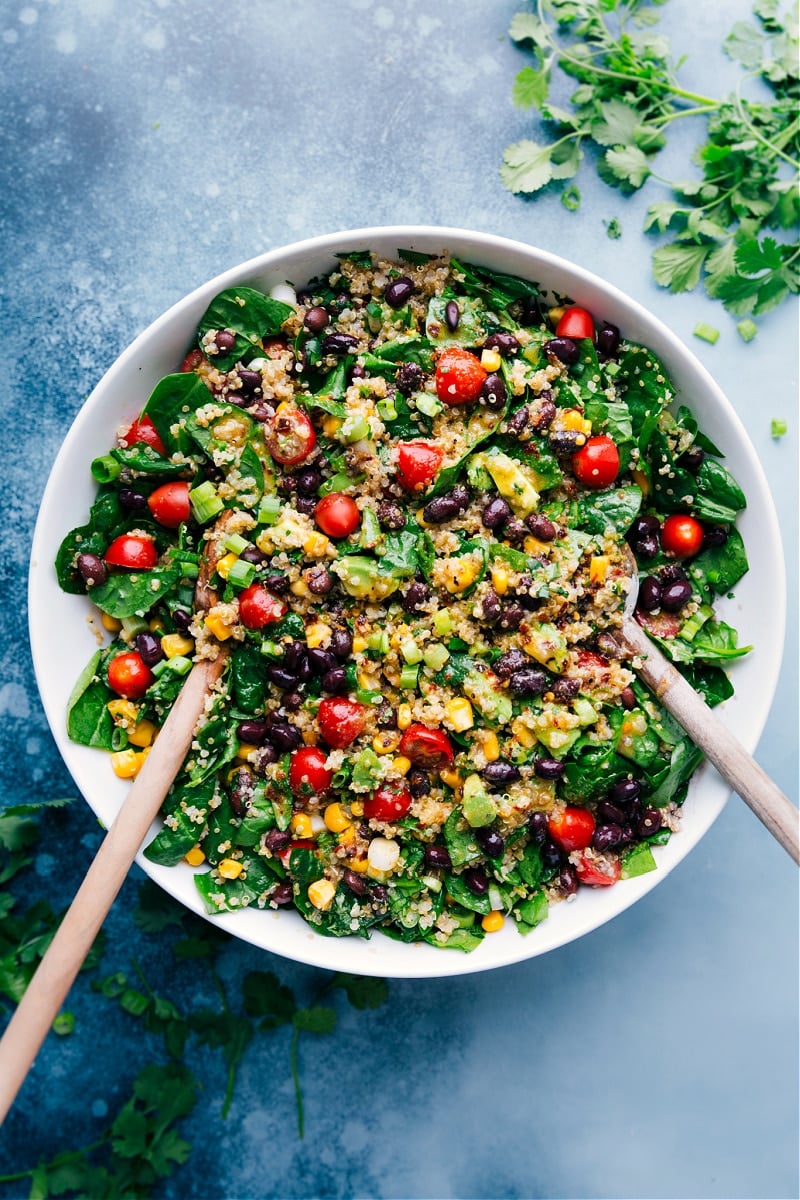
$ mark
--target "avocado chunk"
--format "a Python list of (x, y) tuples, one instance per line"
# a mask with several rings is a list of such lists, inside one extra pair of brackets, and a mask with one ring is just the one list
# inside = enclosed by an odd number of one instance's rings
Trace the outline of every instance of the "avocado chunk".
[(494, 804), (486, 791), (482, 780), (477, 773), (473, 773), (464, 780), (462, 799), (462, 807), (465, 819), (471, 828), (478, 828), (486, 826), (492, 823), (496, 816), (496, 812)]
[(346, 592), (350, 596), (378, 601), (385, 599), (399, 587), (399, 580), (380, 573), (377, 560), (359, 555), (348, 555), (334, 562), (330, 569), (339, 577)]
[(463, 686), (465, 693), (487, 722), (500, 727), (510, 722), (513, 714), (513, 708), (511, 698), (493, 686), (492, 678), (474, 669), (465, 676)]
[(520, 641), (525, 652), (546, 667), (556, 673), (560, 673), (568, 652), (566, 640), (557, 628), (549, 623), (543, 623), (537, 627), (530, 624), (520, 630)]
[(507, 502), (518, 517), (524, 518), (538, 509), (539, 493), (534, 484), (532, 474), (526, 466), (514, 460), (502, 452), (495, 450), (481, 456), (481, 464), (491, 477), (501, 495)]

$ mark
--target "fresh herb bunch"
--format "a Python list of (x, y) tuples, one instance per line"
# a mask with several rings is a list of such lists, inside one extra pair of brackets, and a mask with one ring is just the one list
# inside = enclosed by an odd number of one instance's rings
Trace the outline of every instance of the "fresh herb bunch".
[[(732, 313), (761, 315), (777, 305), (800, 284), (800, 244), (767, 232), (796, 230), (799, 217), (800, 137), (797, 13), (781, 10), (780, 0), (759, 0), (754, 6), (755, 21), (737, 21), (723, 49), (746, 70), (735, 92), (718, 100), (680, 87), (667, 38), (655, 30), (657, 0), (539, 0), (535, 12), (517, 13), (509, 31), (515, 42), (529, 46), (534, 60), (517, 74), (512, 97), (519, 108), (537, 109), (558, 134), (548, 145), (527, 139), (506, 147), (500, 178), (511, 192), (531, 194), (554, 182), (567, 189), (574, 210), (575, 185), (568, 182), (577, 174), (587, 148), (595, 148), (597, 172), (609, 184), (631, 194), (651, 179), (666, 186), (673, 196), (651, 204), (643, 228), (674, 235), (653, 253), (655, 281), (674, 292), (690, 291), (700, 283)], [(689, 117), (705, 120), (705, 140), (693, 155), (701, 177), (671, 182), (654, 173), (654, 161), (666, 143), (671, 123)], [(576, 80), (569, 111), (549, 101), (555, 68)], [(754, 81), (768, 100), (746, 99), (742, 86)]]

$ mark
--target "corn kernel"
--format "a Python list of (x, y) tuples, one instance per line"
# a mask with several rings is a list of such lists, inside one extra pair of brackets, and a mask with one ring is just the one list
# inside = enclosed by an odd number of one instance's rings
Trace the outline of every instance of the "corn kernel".
[(218, 559), (216, 566), (216, 570), (222, 579), (227, 579), (230, 571), (233, 566), (238, 560), (237, 556), (231, 552)]
[(650, 482), (646, 473), (640, 469), (634, 468), (631, 472), (632, 481), (641, 489), (644, 497), (648, 497), (650, 493)]
[(350, 810), (353, 817), (363, 817), (364, 811), (363, 803), (360, 801), (352, 801), (350, 805)]
[(491, 349), (483, 349), (481, 356), (481, 366), (488, 372), (495, 372), (499, 370), (502, 361), (501, 356), (497, 350)]
[(378, 733), (373, 739), (372, 746), (376, 754), (383, 755), (390, 753), (397, 749), (401, 740), (398, 732), (391, 730), (385, 730)]
[(257, 751), (258, 747), (256, 745), (247, 743), (240, 743), (236, 754), (236, 758), (241, 761), (249, 762), (250, 755)]
[(299, 578), (290, 585), (290, 591), (294, 596), (303, 598), (312, 595), (305, 581), (301, 578)]
[(548, 317), (554, 327), (557, 326), (561, 318), (566, 310), (564, 306), (555, 306), (548, 310)]
[(133, 729), (128, 731), (128, 740), (131, 744), (140, 748), (150, 747), (158, 731), (157, 726), (152, 722), (146, 719), (137, 723)]
[(331, 628), (323, 622), (316, 622), (307, 627), (306, 632), (306, 642), (309, 649), (321, 647), (330, 641), (331, 633)]
[(503, 928), (505, 921), (503, 914), (498, 910), (494, 910), (483, 916), (481, 923), (482, 929), (487, 933), (496, 932)]
[(511, 727), (512, 732), (519, 743), (524, 749), (531, 749), (536, 743), (536, 738), (534, 733), (518, 718), (512, 722)]
[(160, 617), (154, 617), (148, 622), (148, 627), (151, 632), (159, 634), (164, 631), (164, 624)]
[(547, 553), (548, 545), (531, 535), (525, 537), (523, 545), (526, 553), (532, 555), (538, 555), (543, 553)]
[(309, 728), (302, 731), (302, 737), (304, 745), (309, 746), (316, 746), (318, 742), (318, 737), (316, 731), (310, 728)]
[(110, 632), (118, 632), (122, 627), (122, 622), (119, 620), (105, 613), (101, 613), (101, 623), (106, 630)]
[(357, 634), (353, 639), (353, 653), (360, 653), (364, 651), (368, 648), (368, 639)]
[(450, 594), (456, 594), (464, 590), (474, 582), (482, 568), (482, 562), (477, 557), (464, 556), (454, 557), (444, 560), (446, 571), (444, 582), (445, 587)]
[(290, 823), (291, 830), (300, 838), (308, 838), (312, 837), (313, 829), (310, 817), (304, 813), (297, 813), (292, 816)]
[(501, 596), (507, 593), (509, 585), (509, 574), (507, 569), (503, 566), (499, 565), (494, 565), (491, 574), (492, 585), (497, 595)]
[(591, 557), (589, 568), (589, 579), (591, 583), (598, 583), (602, 584), (605, 581), (610, 563), (610, 557), (605, 555)]
[(233, 627), (224, 623), (222, 619), (219, 615), (212, 612), (204, 618), (204, 623), (206, 627), (218, 641), (224, 641), (231, 637), (233, 632)]
[(356, 839), (356, 833), (353, 825), (349, 825), (346, 829), (339, 833), (337, 841), (339, 846), (347, 847), (352, 845)]
[(579, 410), (575, 409), (569, 409), (562, 412), (559, 421), (561, 429), (587, 434), (591, 434), (591, 422), (587, 420)]
[(412, 715), (411, 706), (407, 703), (403, 703), (399, 705), (397, 712), (397, 725), (400, 730), (405, 730), (412, 724)]
[(167, 659), (169, 659), (179, 656), (186, 656), (192, 654), (194, 650), (194, 641), (191, 639), (180, 634), (175, 633), (164, 635), (161, 639), (161, 648)]
[(313, 531), (305, 540), (303, 544), (303, 550), (307, 557), (314, 558), (322, 558), (327, 556), (331, 549), (331, 543), (329, 539), (322, 534)]
[(351, 827), (351, 823), (341, 804), (335, 802), (328, 805), (324, 811), (324, 823), (328, 830), (335, 833), (340, 833)]
[(131, 724), (135, 724), (138, 717), (138, 708), (129, 700), (120, 698), (108, 702), (107, 707), (116, 724), (120, 725)]
[(349, 869), (359, 874), (366, 873), (368, 866), (368, 859), (361, 857), (348, 859), (346, 864)]
[(455, 790), (461, 786), (462, 782), (462, 778), (458, 771), (449, 767), (440, 771), (440, 777), (443, 783)]
[(127, 779), (135, 778), (143, 765), (146, 755), (146, 751), (136, 752), (130, 748), (110, 754), (112, 769), (118, 778)]
[(479, 733), (478, 740), (487, 763), (497, 761), (500, 756), (500, 751), (499, 742), (497, 736), (494, 732), (484, 730)]
[(412, 764), (410, 759), (403, 755), (397, 755), (392, 761), (392, 767), (395, 773), (405, 776), (410, 769)]
[(474, 716), (472, 706), (468, 699), (461, 697), (446, 702), (444, 714), (443, 724), (455, 732), (463, 732), (471, 728), (474, 724)]
[(342, 418), (336, 417), (331, 414), (327, 414), (323, 419), (322, 424), (322, 430), (326, 437), (331, 438), (335, 438), (338, 431), (343, 422)]
[(240, 876), (243, 870), (243, 865), (242, 861), (227, 858), (220, 861), (217, 867), (220, 876), (225, 879), (230, 880), (235, 880)]
[(332, 905), (335, 895), (336, 890), (335, 886), (331, 880), (324, 878), (312, 883), (308, 889), (308, 898), (311, 904), (319, 910), (324, 911), (328, 910)]
[(189, 865), (194, 867), (199, 866), (206, 860), (206, 855), (198, 845), (191, 848), (184, 857), (184, 861)]

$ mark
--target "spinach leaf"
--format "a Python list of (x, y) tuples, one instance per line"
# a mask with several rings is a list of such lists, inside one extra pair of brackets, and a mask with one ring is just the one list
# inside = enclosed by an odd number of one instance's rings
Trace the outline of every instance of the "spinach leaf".
[(682, 672), (695, 690), (701, 693), (709, 706), (713, 707), (731, 697), (734, 693), (734, 688), (724, 670), (720, 667), (710, 663), (698, 662), (686, 665)]
[(577, 521), (580, 527), (593, 534), (602, 534), (610, 528), (623, 534), (630, 526), (640, 511), (642, 502), (642, 491), (637, 485), (629, 485), (590, 495), (585, 495), (580, 498), (577, 505), (578, 514)]
[[(217, 795), (220, 802), (218, 806), (210, 810), (206, 829), (202, 839), (201, 846), (209, 863), (214, 867), (229, 855), (239, 824), (239, 820), (234, 813), (228, 796), (224, 791)], [(191, 772), (187, 773), (191, 781)], [(190, 781), (189, 786), (193, 786)]]
[(382, 554), (378, 563), (379, 572), (381, 576), (389, 575), (396, 578), (405, 578), (414, 574), (419, 564), (418, 545), (418, 534), (410, 530), (402, 530), (398, 532), (386, 534), (382, 541)]
[(135, 475), (154, 475), (166, 478), (185, 477), (187, 473), (186, 463), (174, 462), (158, 453), (150, 446), (144, 443), (138, 443), (132, 446), (112, 448), (111, 454), (122, 466)]
[(658, 869), (650, 847), (647, 843), (640, 843), (624, 854), (621, 860), (621, 877), (626, 880)]
[(236, 707), (247, 713), (254, 713), (263, 707), (267, 685), (264, 660), (258, 649), (250, 643), (245, 643), (236, 649), (230, 658), (231, 686)]
[(207, 912), (213, 914), (229, 911), (238, 911), (267, 895), (276, 882), (277, 871), (272, 868), (272, 860), (250, 857), (245, 860), (245, 872), (235, 880), (224, 880), (215, 878), (211, 872), (199, 873), (194, 876), (195, 885), (202, 898)]
[(453, 867), (461, 867), (476, 859), (481, 857), (481, 852), (475, 840), (475, 833), (467, 824), (460, 810), (455, 808), (445, 822), (444, 831), (445, 842)]
[(67, 703), (67, 732), (72, 741), (82, 745), (108, 750), (113, 750), (112, 738), (114, 723), (107, 706), (114, 694), (100, 676), (101, 663), (108, 654), (99, 649), (92, 657), (77, 680)]
[(440, 347), (453, 345), (468, 346), (476, 346), (483, 342), (486, 336), (485, 309), (482, 302), (463, 298), (458, 299), (459, 315), (458, 325), (455, 330), (451, 330), (446, 319), (446, 307), (453, 297), (452, 292), (430, 298), (426, 318), (426, 333), (431, 342)]
[(143, 616), (160, 600), (166, 595), (182, 576), (182, 566), (175, 563), (159, 564), (150, 571), (136, 571), (129, 574), (111, 573), (105, 583), (93, 586), (91, 594), (94, 602), (102, 611), (113, 617), (124, 619), (136, 615)]
[(169, 809), (168, 821), (144, 850), (144, 855), (149, 861), (166, 866), (176, 866), (193, 846), (199, 842), (203, 833), (210, 802), (215, 793), (215, 782), (211, 778), (198, 788), (189, 790), (176, 783), (168, 796), (164, 806)]
[(648, 803), (656, 807), (663, 807), (671, 803), (681, 804), (685, 798), (690, 778), (703, 759), (703, 754), (687, 736), (673, 747), (669, 764), (650, 777), (651, 782), (656, 786), (648, 799)]
[(618, 361), (618, 368), (615, 378), (617, 388), (631, 414), (632, 431), (637, 440), (641, 453), (645, 451), (659, 415), (673, 399), (673, 394), (666, 370), (656, 356), (649, 349), (634, 345), (625, 345)]
[[(372, 354), (367, 357), (371, 360), (375, 358), (381, 361), (383, 365), (387, 363), (397, 364), (411, 362), (421, 365), (425, 371), (431, 371), (433, 364), (433, 357), (430, 343), (426, 337), (414, 336), (398, 341), (384, 343), (373, 348)], [(365, 358), (365, 367), (369, 365)]]
[(688, 505), (692, 504), (698, 488), (697, 480), (693, 474), (678, 464), (664, 429), (660, 428), (653, 431), (649, 453), (651, 462), (650, 477), (653, 507), (669, 512), (684, 511)]
[(738, 647), (738, 632), (723, 621), (707, 621), (692, 642), (695, 658), (706, 663), (729, 660), (741, 657), (751, 650), (753, 646)]
[(224, 290), (214, 298), (198, 324), (198, 343), (203, 350), (203, 336), (211, 330), (231, 330), (236, 336), (234, 346), (229, 352), (216, 354), (213, 358), (214, 365), (225, 371), (245, 356), (252, 357), (252, 350), (261, 351), (261, 339), (280, 333), (282, 324), (293, 314), (293, 307), (248, 287), (238, 287)]
[(491, 900), (487, 891), (479, 896), (471, 891), (460, 875), (453, 873), (448, 873), (445, 880), (445, 884), (447, 891), (455, 903), (468, 910), (486, 916), (491, 910)]
[(439, 686), (452, 687), (461, 687), (468, 675), (480, 669), (478, 660), (466, 654), (456, 652), (452, 654), (445, 665), (434, 677)]
[(172, 428), (181, 423), (187, 412), (193, 412), (202, 405), (212, 402), (213, 397), (203, 381), (193, 371), (166, 375), (156, 385), (148, 400), (143, 412), (154, 424), (169, 454), (179, 451), (186, 452), (190, 446), (181, 429), (173, 435)]
[(535, 283), (516, 277), (490, 271), (474, 264), (451, 258), (451, 266), (456, 275), (461, 277), (461, 285), (466, 295), (479, 296), (501, 309), (505, 309), (516, 300), (528, 299), (537, 300), (541, 297), (540, 287)]
[(522, 443), (517, 439), (507, 435), (500, 435), (495, 440), (495, 445), (507, 456), (524, 464), (531, 472), (533, 485), (540, 493), (559, 485), (564, 477), (556, 457), (546, 447), (544, 441), (535, 438), (528, 442)]
[(575, 742), (565, 763), (563, 786), (565, 797), (571, 801), (584, 801), (605, 793), (611, 784), (630, 774), (630, 763), (617, 753), (612, 742), (596, 744), (584, 736)]
[(222, 696), (217, 700), (207, 722), (196, 732), (190, 759), (187, 765), (187, 771), (193, 786), (197, 786), (209, 777), (217, 770), (235, 757), (239, 744), (236, 732), (236, 720), (228, 714), (225, 707), (228, 697)]
[(716, 460), (706, 457), (697, 472), (694, 511), (695, 515), (706, 520), (728, 523), (734, 521), (738, 512), (746, 507), (746, 498), (738, 484), (727, 470)]
[(75, 558), (80, 553), (91, 553), (101, 556), (115, 536), (124, 529), (128, 518), (123, 514), (116, 490), (101, 490), (91, 508), (87, 523), (72, 530), (64, 537), (57, 553), (55, 564), (58, 581), (62, 590), (71, 594), (85, 594), (87, 586), (75, 569)]
[(548, 916), (549, 907), (545, 892), (538, 891), (515, 907), (512, 911), (519, 932), (524, 935), (530, 932)]

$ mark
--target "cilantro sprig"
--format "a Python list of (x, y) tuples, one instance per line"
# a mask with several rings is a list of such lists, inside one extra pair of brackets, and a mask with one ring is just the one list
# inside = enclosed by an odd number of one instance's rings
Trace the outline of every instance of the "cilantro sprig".
[[(573, 180), (589, 150), (603, 181), (629, 194), (648, 184), (664, 187), (669, 197), (653, 201), (647, 213), (644, 230), (670, 236), (652, 254), (655, 280), (675, 293), (702, 287), (736, 316), (763, 315), (800, 288), (800, 244), (790, 239), (800, 217), (800, 134), (797, 20), (794, 13), (781, 11), (781, 0), (756, 0), (753, 21), (738, 21), (723, 46), (727, 54), (742, 66), (743, 74), (735, 93), (718, 98), (692, 92), (680, 86), (667, 38), (656, 30), (658, 0), (538, 0), (534, 10), (515, 15), (509, 35), (533, 57), (516, 77), (512, 98), (521, 109), (536, 109), (556, 135), (549, 142), (525, 139), (506, 148), (500, 173), (504, 185), (515, 193), (534, 194), (553, 184), (574, 196)], [(674, 122), (687, 118), (705, 122), (705, 137), (692, 158), (700, 174), (683, 180), (669, 180), (656, 173), (656, 160)], [(552, 102), (550, 89), (565, 76), (574, 81), (569, 110)], [(752, 99), (744, 93), (760, 88), (769, 100)]]

